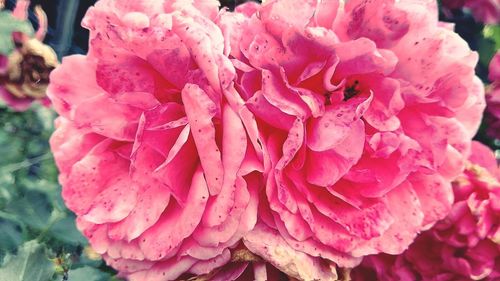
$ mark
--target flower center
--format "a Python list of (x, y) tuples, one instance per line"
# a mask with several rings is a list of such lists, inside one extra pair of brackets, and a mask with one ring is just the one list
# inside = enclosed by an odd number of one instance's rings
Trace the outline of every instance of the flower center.
[(344, 97), (343, 101), (346, 101), (350, 99), (356, 95), (360, 93), (360, 89), (358, 88), (359, 82), (358, 80), (355, 80), (354, 83), (348, 86), (344, 89)]

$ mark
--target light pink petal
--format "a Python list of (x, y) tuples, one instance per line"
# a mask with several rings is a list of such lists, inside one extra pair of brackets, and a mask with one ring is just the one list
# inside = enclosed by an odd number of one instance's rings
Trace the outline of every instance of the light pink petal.
[(272, 230), (260, 224), (250, 233), (244, 239), (245, 245), (248, 249), (271, 263), (280, 270), (292, 277), (302, 280), (337, 280), (337, 274), (334, 264), (329, 264), (320, 258), (315, 258), (293, 249), (276, 233)]
[(488, 147), (481, 143), (477, 141), (473, 141), (471, 147), (471, 153), (469, 157), (469, 161), (480, 166), (485, 168), (493, 175), (499, 174), (499, 169), (496, 158), (492, 150)]
[(225, 249), (222, 253), (222, 254), (216, 257), (206, 261), (199, 261), (194, 265), (191, 267), (190, 272), (197, 275), (201, 275), (210, 273), (210, 272), (216, 268), (220, 267), (230, 261), (231, 257), (231, 252), (227, 249)]
[(257, 12), (260, 7), (260, 4), (256, 2), (252, 1), (249, 1), (239, 5), (235, 8), (235, 12), (243, 14), (248, 17), (250, 17)]
[[(136, 108), (111, 102), (109, 97), (103, 95), (99, 96), (96, 96), (83, 102), (76, 107), (75, 108), (73, 119), (78, 127), (82, 127), (91, 128), (95, 133), (119, 140), (132, 140), (135, 136), (137, 126), (141, 112)], [(100, 106), (104, 103), (104, 104), (109, 104), (105, 107)]]
[(204, 225), (209, 226), (215, 226), (220, 224), (228, 218), (231, 208), (234, 208), (234, 188), (245, 188), (237, 183), (237, 175), (245, 156), (247, 148), (247, 138), (245, 130), (241, 121), (236, 114), (227, 104), (223, 109), (222, 124), (223, 122), (222, 150), (222, 162), (224, 169), (224, 174), (222, 188), (220, 193), (213, 202), (209, 202), (203, 220)]
[[(102, 94), (104, 91), (98, 87), (96, 80), (96, 63), (84, 56), (76, 55), (74, 56), (65, 57), (62, 64), (51, 73), (50, 80), (51, 82), (47, 90), (47, 95), (51, 100), (56, 110), (62, 115), (66, 117), (70, 117), (69, 114), (75, 106), (92, 97)], [(73, 75), (73, 69), (78, 69), (79, 75)]]
[(380, 0), (365, 2), (360, 0), (348, 1), (345, 7), (345, 13), (343, 21), (342, 31), (345, 32), (345, 36), (351, 39), (355, 39), (363, 37), (369, 38), (383, 48), (389, 47), (395, 44), (403, 36), (408, 32), (410, 24), (408, 20), (411, 16), (404, 11), (396, 8), (395, 1), (387, 0)]
[(133, 209), (137, 201), (137, 187), (135, 183), (131, 182), (129, 178), (121, 176), (123, 177), (118, 177), (108, 183), (107, 188), (95, 197), (88, 213), (83, 216), (84, 219), (90, 222), (100, 224), (120, 221), (128, 216)]
[[(117, 177), (123, 177), (123, 171), (127, 169), (127, 163), (117, 155), (111, 152), (101, 153), (110, 143), (105, 141), (95, 147), (83, 158), (73, 166), (63, 189), (62, 195), (67, 205), (71, 210), (80, 215), (87, 213), (94, 201), (96, 196), (102, 191), (106, 189), (109, 181)], [(106, 175), (99, 172), (103, 170), (106, 170)]]
[(394, 222), (386, 231), (383, 236), (377, 237), (368, 241), (353, 251), (353, 255), (359, 257), (380, 252), (382, 251), (391, 254), (399, 254), (405, 250), (407, 246), (412, 242), (420, 229), (424, 219), (424, 214), (421, 209), (421, 205), (416, 192), (412, 189), (410, 184), (404, 183), (387, 194), (387, 209), (390, 210)]
[(125, 240), (130, 241), (138, 237), (145, 231), (156, 223), (167, 206), (169, 202), (170, 196), (168, 189), (157, 182), (151, 182), (154, 184), (140, 193), (138, 193), (137, 199), (137, 203), (134, 208), (124, 220), (111, 226), (108, 232), (109, 238), (116, 240)]
[(449, 182), (446, 182), (438, 176), (417, 174), (414, 174), (409, 178), (419, 199), (424, 216), (423, 225), (427, 226), (438, 220), (443, 218), (450, 210), (453, 199), (453, 193)]
[[(359, 120), (350, 125), (350, 129), (346, 136), (331, 148), (325, 151), (318, 152), (314, 151), (309, 151), (306, 161), (306, 171), (307, 181), (312, 184), (325, 187), (333, 185), (336, 181), (346, 174), (349, 170), (360, 158), (362, 153), (364, 142), (364, 124)], [(327, 130), (330, 128), (325, 128), (322, 130)]]
[(267, 4), (263, 5), (259, 12), (260, 16), (268, 31), (275, 36), (279, 37), (285, 29), (292, 27), (304, 28), (314, 15), (314, 7), (315, 9), (314, 1), (310, 0), (305, 1), (297, 0), (279, 0), (277, 1), (271, 1)]
[(195, 259), (188, 257), (184, 257), (179, 259), (172, 259), (165, 261), (157, 263), (151, 268), (148, 270), (143, 271), (139, 271), (129, 275), (128, 278), (131, 281), (156, 281), (175, 280), (181, 275), (188, 270), (196, 263)]
[(200, 221), (204, 211), (208, 197), (207, 185), (200, 168), (194, 174), (186, 203), (186, 207), (183, 208), (174, 202), (170, 200), (169, 205), (156, 224), (141, 235), (139, 244), (141, 249), (149, 260), (160, 260), (174, 249), (179, 246), (182, 241), (192, 233)]
[(215, 104), (209, 98), (203, 90), (196, 85), (192, 84), (188, 84), (182, 91), (183, 101), (186, 107), (186, 114), (191, 125), (193, 137), (200, 155), (200, 161), (207, 179), (207, 183), (209, 187), (210, 194), (215, 195), (221, 191), (223, 179), (223, 175), (221, 155), (220, 151), (215, 141), (215, 127), (211, 119), (217, 114)]
[(366, 110), (371, 102), (371, 98), (364, 101), (362, 100), (351, 99), (345, 103), (334, 106), (327, 107), (325, 113), (322, 117), (313, 119), (309, 123), (307, 129), (307, 146), (314, 151), (323, 151), (333, 149), (350, 135), (363, 135), (363, 124), (359, 122), (359, 119)]

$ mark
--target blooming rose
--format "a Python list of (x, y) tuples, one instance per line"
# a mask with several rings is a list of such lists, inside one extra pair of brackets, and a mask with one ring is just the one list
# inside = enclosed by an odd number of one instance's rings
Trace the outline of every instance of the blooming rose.
[(48, 93), (60, 117), (50, 143), (59, 169), (65, 203), (77, 216), (77, 226), (89, 240), (92, 248), (123, 276), (130, 280), (148, 281), (181, 279), (209, 273), (230, 261), (234, 255), (231, 250), (238, 246), (243, 235), (255, 226), (259, 188), (262, 184), (262, 152), (256, 140), (256, 122), (241, 107), (242, 99), (232, 95), (235, 70), (226, 56), (223, 35), (213, 21), (218, 13), (218, 1), (172, 1), (102, 0), (89, 10), (83, 22), (90, 31), (90, 51), (88, 56), (68, 56), (52, 74)]
[(465, 8), (470, 10), (474, 18), (478, 21), (487, 24), (500, 24), (500, 0), (442, 0), (442, 4), (445, 9), (458, 9)]
[(24, 0), (20, 0), (17, 4), (12, 14), (6, 11), (0, 11), (0, 25), (5, 26), (7, 30), (2, 30), (3, 36), (0, 36), (0, 41), (1, 45), (0, 52), (0, 98), (11, 108), (15, 110), (22, 111), (28, 109), (34, 101), (39, 101), (45, 105), (50, 104), (45, 94), (49, 81), (49, 74), (58, 64), (57, 56), (51, 48), (41, 42), (45, 35), (47, 27), (46, 15), (40, 7), (35, 7), (35, 13), (39, 21), (39, 28), (34, 36), (31, 25), (26, 21), (27, 11), (30, 1)]
[[(290, 276), (303, 280), (334, 280), (335, 265), (352, 268), (363, 256), (382, 252), (397, 254), (405, 250), (419, 232), (430, 227), (449, 212), (453, 198), (450, 181), (460, 174), (470, 147), (470, 140), (477, 130), (484, 107), (483, 83), (473, 75), (478, 56), (471, 51), (465, 42), (446, 25), (439, 23), (435, 1), (391, 0), (369, 0), (333, 1), (271, 0), (260, 6), (254, 3), (239, 6), (236, 13), (221, 13), (217, 21), (225, 36), (230, 58), (237, 70), (236, 90), (255, 117), (264, 151), (264, 166), (267, 175), (265, 193), (260, 197), (258, 225), (243, 239), (249, 250), (259, 255)], [(282, 262), (293, 257), (303, 257), (308, 262)], [(316, 271), (295, 270), (313, 264)], [(281, 247), (290, 247), (290, 251), (282, 251)]]
[(488, 126), (488, 133), (491, 137), (496, 139), (500, 139), (500, 50), (495, 55), (490, 63), (489, 68), (489, 79), (491, 83), (488, 88), (486, 99), (487, 101), (486, 118)]
[(430, 230), (420, 235), (407, 251), (397, 257), (383, 254), (374, 256), (366, 257), (361, 266), (355, 269), (352, 276), (354, 281), (371, 280), (405, 281), (416, 280), (498, 280), (500, 274), (500, 171), (493, 153), (486, 147), (479, 143), (474, 143), (471, 158), (466, 170), (454, 183), (455, 202), (449, 215), (438, 223)]

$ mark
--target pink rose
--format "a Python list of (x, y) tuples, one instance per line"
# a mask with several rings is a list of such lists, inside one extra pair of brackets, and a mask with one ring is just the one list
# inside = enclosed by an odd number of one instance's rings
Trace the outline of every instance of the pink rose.
[(467, 0), (442, 0), (441, 2), (444, 7), (451, 9), (459, 9), (463, 7), (465, 5), (466, 1)]
[(253, 136), (257, 135), (253, 119), (240, 108), (242, 101), (232, 95), (235, 70), (224, 53), (224, 36), (214, 22), (218, 9), (218, 1), (122, 1), (102, 0), (89, 10), (83, 22), (90, 31), (90, 51), (88, 56), (68, 56), (52, 74), (48, 94), (60, 116), (51, 144), (60, 173), (64, 201), (77, 216), (78, 227), (89, 240), (92, 247), (98, 253), (126, 279), (140, 281), (171, 280), (209, 273), (229, 262), (241, 239), (256, 223), (258, 190), (262, 183), (262, 152)]
[(366, 257), (361, 266), (353, 270), (352, 276), (354, 281), (371, 280), (405, 281), (416, 280), (437, 280), (441, 281), (454, 280), (498, 280), (500, 274), (500, 171), (493, 153), (482, 144), (475, 142), (468, 167), (465, 171), (454, 183), (455, 202), (449, 215), (444, 219), (440, 221), (430, 230), (420, 235), (407, 251), (397, 257), (383, 254), (374, 256)]
[(496, 24), (500, 24), (500, 0), (467, 0), (465, 6), (467, 8), (471, 10), (472, 14), (476, 20), (486, 24), (490, 24), (494, 25)]
[(500, 139), (500, 51), (495, 55), (490, 63), (489, 68), (489, 79), (491, 82), (487, 89), (486, 99), (487, 101), (487, 107), (485, 116), (486, 122), (488, 125), (487, 131), (489, 136), (496, 139)]
[(458, 9), (465, 8), (470, 10), (472, 14), (476, 21), (481, 22), (487, 24), (500, 24), (500, 0), (442, 0), (442, 4), (445, 9)]
[[(286, 255), (304, 258), (302, 265), (322, 264), (329, 272), (311, 270), (307, 278), (332, 281), (336, 265), (352, 268), (363, 256), (381, 252), (397, 254), (405, 250), (419, 232), (430, 227), (450, 211), (453, 197), (450, 181), (461, 173), (470, 147), (470, 140), (478, 128), (484, 107), (483, 85), (473, 72), (478, 57), (457, 34), (438, 23), (437, 8), (434, 1), (394, 1), (388, 0), (366, 1), (332, 1), (270, 0), (259, 8), (250, 3), (237, 8), (238, 13), (221, 13), (217, 21), (226, 39), (226, 49), (237, 71), (236, 91), (245, 101), (245, 105), (255, 116), (264, 153), (264, 164), (267, 175), (265, 193), (261, 198), (257, 227), (244, 238), (245, 245), (285, 273), (295, 272), (295, 263), (283, 264), (279, 250), (267, 247), (268, 242), (293, 249)], [(292, 276), (299, 279), (310, 280), (300, 275)]]

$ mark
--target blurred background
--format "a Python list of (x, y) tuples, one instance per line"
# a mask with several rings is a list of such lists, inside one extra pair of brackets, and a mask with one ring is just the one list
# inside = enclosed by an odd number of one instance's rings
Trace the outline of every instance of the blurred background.
[[(57, 280), (88, 281), (119, 280), (115, 275), (87, 245), (86, 240), (80, 235), (75, 226), (74, 216), (65, 208), (60, 195), (60, 187), (57, 182), (57, 171), (50, 153), (48, 140), (53, 130), (54, 111), (35, 102), (27, 111), (18, 112), (0, 103), (0, 265), (0, 281), (14, 281), (18, 280), (35, 281)], [(53, 48), (59, 58), (73, 54), (86, 54), (88, 47), (88, 31), (81, 27), (80, 23), (88, 7), (94, 4), (97, 0), (32, 0), (29, 11), (29, 20), (36, 31), (38, 27), (38, 21), (33, 9), (37, 4), (42, 7), (48, 18), (48, 30), (44, 42)], [(485, 23), (474, 16), (470, 9), (441, 2), (446, 6), (441, 6), (440, 19), (455, 24), (455, 29), (469, 44), (472, 49), (480, 53), (480, 61), (477, 67), (477, 75), (488, 85), (488, 64), (495, 53), (500, 47), (500, 28), (497, 24)], [(483, 125), (476, 138), (499, 152), (500, 142), (486, 135), (486, 125)], [(234, 1), (226, 0), (221, 3), (230, 9), (243, 1)], [(5, 0), (5, 9), (12, 10), (15, 5), (16, 0)], [(28, 265), (19, 272), (22, 264)], [(0, 34), (3, 27), (0, 21)]]

